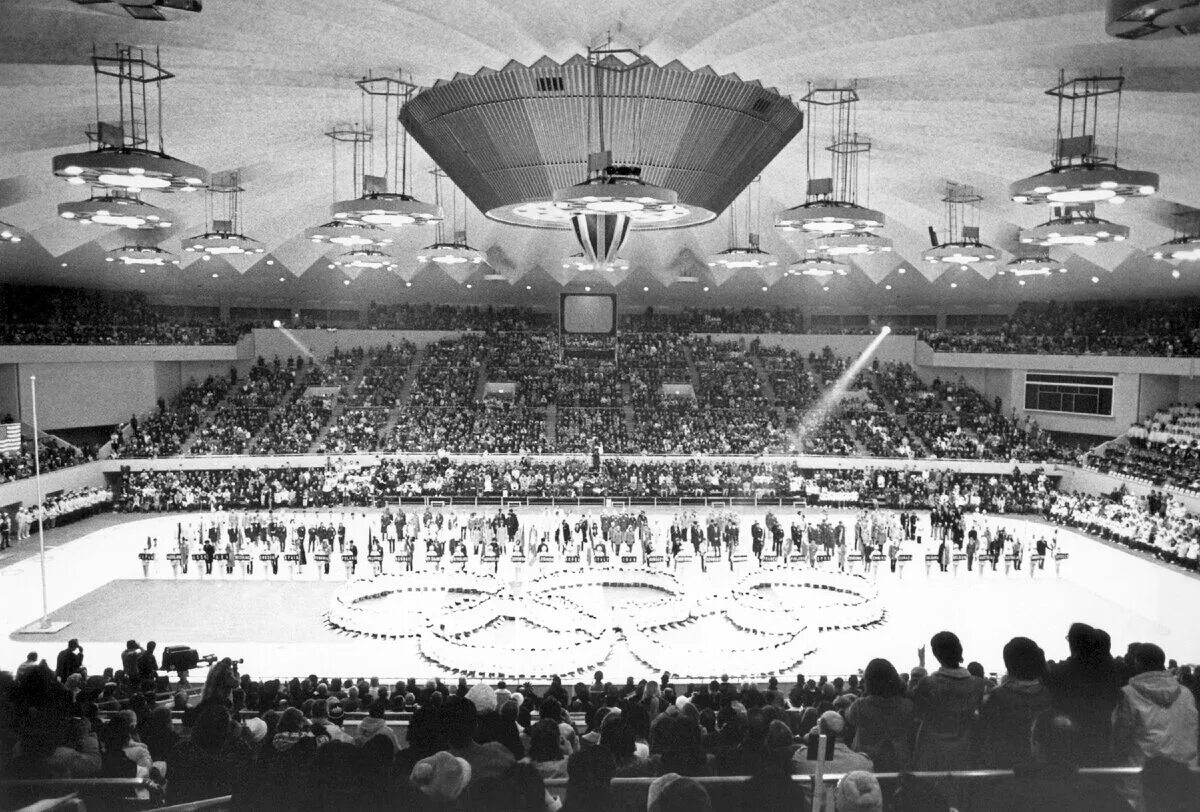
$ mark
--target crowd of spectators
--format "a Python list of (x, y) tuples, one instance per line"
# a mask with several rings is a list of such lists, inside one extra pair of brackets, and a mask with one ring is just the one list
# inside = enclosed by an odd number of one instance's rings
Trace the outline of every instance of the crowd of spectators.
[(1181, 297), (1163, 300), (1074, 302), (1070, 303), (1038, 302), (1022, 303), (1011, 317), (1001, 325), (985, 329), (969, 327), (924, 331), (918, 335), (939, 352), (983, 352), (1082, 355), (1133, 355), (1171, 357), (1200, 355), (1200, 301)]
[(382, 459), (376, 463), (357, 463), (351, 478), (340, 460), (332, 460), (323, 468), (296, 467), (137, 471), (124, 473), (118, 503), (122, 510), (143, 512), (197, 509), (376, 505), (398, 498), (441, 497), (619, 498), (743, 498), (805, 500), (818, 505), (824, 492), (838, 494), (838, 503), (921, 508), (953, 503), (965, 510), (1046, 515), (1055, 498), (1056, 478), (1040, 471), (994, 475), (900, 469), (813, 469), (785, 463), (737, 463), (703, 459), (643, 462), (606, 459), (597, 471), (582, 460), (549, 461), (533, 457), (510, 461), (459, 462), (444, 458), (420, 460)]
[(304, 357), (289, 357), (285, 362), (276, 357), (270, 364), (260, 357), (249, 373), (245, 382), (231, 381), (230, 391), (220, 403), (209, 421), (202, 426), (191, 444), (189, 453), (197, 455), (218, 454), (247, 454), (254, 435), (266, 425), (274, 409), (288, 402), (304, 373)]
[[(329, 677), (256, 680), (227, 658), (211, 667), (199, 700), (182, 692), (161, 703), (154, 689), (159, 667), (155, 644), (130, 640), (110, 667), (92, 667), (94, 655), (72, 639), (51, 664), (34, 650), (15, 671), (0, 675), (0, 771), (15, 779), (140, 777), (163, 789), (168, 804), (231, 796), (233, 808), (308, 810), (343, 808), (531, 812), (622, 812), (630, 808), (613, 783), (613, 778), (649, 778), (647, 812), (753, 809), (771, 812), (811, 807), (811, 785), (791, 778), (816, 773), (818, 736), (826, 737), (823, 772), (843, 776), (831, 791), (836, 812), (880, 812), (886, 805), (878, 773), (986, 769), (1013, 770), (1013, 777), (971, 794), (966, 812), (1088, 810), (1092, 812), (1183, 810), (1195, 801), (1189, 769), (1197, 766), (1199, 675), (1194, 667), (1179, 665), (1154, 643), (1134, 642), (1116, 657), (1106, 631), (1078, 622), (1066, 631), (1070, 656), (1056, 663), (1029, 637), (1014, 637), (998, 652), (967, 652), (955, 633), (941, 630), (916, 650), (916, 664), (904, 670), (879, 657), (848, 677), (796, 675), (790, 683), (731, 681), (727, 674), (706, 683), (675, 683), (670, 672), (652, 679), (609, 681), (601, 671), (568, 687), (557, 676), (541, 691), (528, 683), (399, 680)], [(954, 787), (912, 780), (889, 786), (887, 809), (939, 812), (957, 800)], [(1101, 780), (1080, 773), (1080, 767), (1140, 767), (1142, 772)], [(714, 776), (746, 776), (745, 783), (721, 785), (696, 780)], [(550, 793), (545, 782), (565, 778), (565, 793)]]
[(1122, 488), (1111, 494), (1093, 495), (1076, 493), (1057, 495), (1050, 512), (1051, 518), (1069, 526), (1076, 527), (1178, 566), (1195, 571), (1200, 563), (1200, 517), (1186, 510), (1184, 505), (1167, 493), (1152, 490), (1147, 496), (1138, 497)]
[(554, 321), (551, 313), (536, 311), (530, 308), (510, 307), (503, 308), (403, 303), (393, 304), (383, 304), (371, 302), (367, 314), (368, 326), (380, 329), (424, 330), (443, 330), (448, 331), (471, 330), (485, 332), (542, 329), (552, 326)]
[(217, 321), (167, 319), (160, 315), (148, 302), (143, 293), (52, 287), (0, 285), (0, 344), (66, 344), (141, 345), (168, 344), (234, 344), (246, 328), (240, 325), (223, 324)]
[(0, 454), (0, 484), (34, 476), (38, 467), (44, 473), (83, 463), (95, 458), (90, 450), (83, 450), (63, 442), (50, 434), (37, 440), (38, 459), (35, 461), (35, 447), (33, 438), (22, 438), (19, 452)]

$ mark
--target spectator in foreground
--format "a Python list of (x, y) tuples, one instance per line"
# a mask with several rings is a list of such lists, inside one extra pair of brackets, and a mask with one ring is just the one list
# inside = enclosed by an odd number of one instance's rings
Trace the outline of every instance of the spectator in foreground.
[(655, 779), (650, 786), (647, 798), (647, 812), (712, 812), (712, 805), (710, 797), (702, 785), (694, 779), (674, 773), (668, 773)]
[(1112, 712), (1120, 696), (1118, 680), (1113, 661), (1109, 655), (1101, 631), (1083, 623), (1073, 623), (1068, 631), (1067, 638), (1070, 656), (1047, 675), (1046, 683), (1051, 692), (1055, 709), (1069, 716), (1079, 727), (1081, 750), (1079, 757), (1081, 766), (1094, 767), (1110, 764), (1109, 744)]
[(846, 711), (846, 722), (856, 730), (852, 748), (870, 757), (876, 770), (881, 772), (904, 771), (911, 768), (912, 749), (911, 745), (915, 727), (914, 704), (905, 695), (905, 688), (893, 664), (889, 660), (876, 658), (868, 663), (863, 676), (864, 695), (853, 703)]
[(605, 746), (589, 746), (575, 753), (568, 759), (567, 768), (568, 779), (562, 812), (617, 812), (623, 808), (613, 794), (611, 783), (616, 771), (616, 760)]
[(943, 631), (932, 636), (930, 647), (941, 668), (920, 679), (913, 690), (912, 695), (920, 728), (913, 761), (917, 770), (940, 771), (967, 769), (971, 766), (972, 727), (983, 698), (986, 683), (983, 679), (973, 676), (962, 666), (963, 650), (959, 638), (951, 632)]
[(1034, 717), (1052, 706), (1051, 696), (1042, 681), (1045, 670), (1045, 654), (1032, 639), (1017, 636), (1009, 641), (1003, 649), (1003, 657), (1007, 672), (1001, 684), (986, 696), (981, 708), (978, 728), (981, 766), (991, 769), (1011, 769), (1016, 765), (1028, 762), (1031, 756), (1029, 733)]
[(882, 790), (877, 779), (870, 772), (854, 771), (844, 775), (837, 785), (834, 795), (836, 812), (882, 812), (883, 808)]
[(1066, 715), (1052, 710), (1040, 712), (1033, 722), (1031, 732), (1031, 762), (1014, 766), (1014, 781), (999, 785), (983, 808), (987, 812), (1128, 812), (1129, 808), (1112, 789), (1092, 779), (1080, 775), (1078, 771), (1081, 739), (1079, 726)]
[(189, 739), (179, 741), (167, 755), (168, 775), (167, 800), (171, 805), (232, 794), (241, 783), (251, 764), (251, 751), (240, 736), (231, 731), (232, 726), (228, 709), (218, 705), (208, 705), (198, 715)]
[[(833, 744), (832, 756), (825, 761), (824, 771), (828, 773), (848, 773), (856, 770), (870, 772), (874, 770), (874, 766), (870, 758), (863, 754), (855, 752), (843, 742), (840, 738), (845, 729), (845, 720), (837, 711), (827, 711), (819, 717), (818, 725), (809, 733), (809, 743), (818, 735), (826, 735)], [(794, 772), (798, 774), (810, 775), (815, 773), (815, 761), (807, 759), (807, 748), (803, 747), (796, 751), (792, 761)]]
[[(1133, 646), (1132, 663), (1134, 674), (1124, 688), (1113, 714), (1113, 749), (1119, 762), (1125, 766), (1144, 767), (1153, 762), (1157, 774), (1169, 774), (1171, 763), (1180, 767), (1198, 767), (1198, 737), (1200, 729), (1195, 699), (1166, 668), (1165, 653), (1155, 644), (1141, 643)], [(1132, 807), (1140, 812), (1146, 810), (1141, 776), (1122, 778), (1119, 786), (1123, 796)]]

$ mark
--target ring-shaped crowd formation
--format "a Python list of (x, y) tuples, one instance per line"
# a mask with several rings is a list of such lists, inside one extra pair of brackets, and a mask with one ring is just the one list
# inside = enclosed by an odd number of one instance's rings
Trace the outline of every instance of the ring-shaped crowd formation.
[[(581, 674), (603, 664), (622, 638), (633, 656), (649, 669), (670, 671), (680, 678), (708, 679), (737, 662), (744, 677), (760, 677), (793, 669), (817, 649), (821, 632), (865, 627), (881, 622), (885, 617), (876, 586), (862, 575), (809, 569), (785, 569), (750, 572), (729, 586), (686, 585), (671, 572), (640, 567), (593, 567), (552, 571), (523, 582), (507, 582), (494, 576), (459, 572), (389, 574), (351, 580), (336, 591), (324, 621), (339, 633), (378, 639), (416, 638), (423, 657), (448, 671), (480, 678), (540, 679)], [(627, 599), (600, 611), (583, 599), (606, 587), (638, 588), (659, 593), (664, 597)], [(697, 622), (729, 624), (719, 646), (706, 638), (703, 645), (684, 629)], [(416, 600), (399, 611), (388, 597), (440, 593), (441, 601)], [(508, 634), (494, 634), (507, 625)]]

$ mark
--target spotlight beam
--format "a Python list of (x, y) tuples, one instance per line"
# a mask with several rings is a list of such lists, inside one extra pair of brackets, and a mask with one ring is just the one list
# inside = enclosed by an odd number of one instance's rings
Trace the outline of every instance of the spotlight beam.
[(832, 413), (849, 389), (851, 384), (891, 332), (890, 326), (885, 325), (880, 332), (868, 345), (859, 356), (821, 397), (818, 402), (802, 419), (795, 435), (796, 448), (802, 448), (803, 438), (818, 427), (822, 421)]

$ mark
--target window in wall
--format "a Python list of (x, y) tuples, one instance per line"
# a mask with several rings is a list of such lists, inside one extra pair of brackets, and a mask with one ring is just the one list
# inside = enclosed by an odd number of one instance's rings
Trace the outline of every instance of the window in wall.
[(1112, 417), (1113, 377), (1051, 373), (1031, 373), (1026, 373), (1025, 396), (1025, 406), (1027, 410)]

